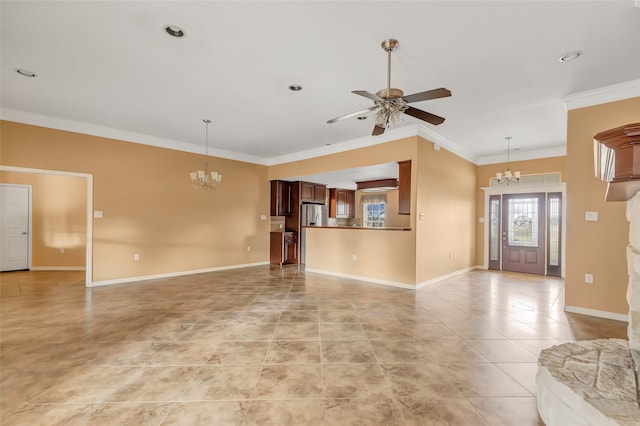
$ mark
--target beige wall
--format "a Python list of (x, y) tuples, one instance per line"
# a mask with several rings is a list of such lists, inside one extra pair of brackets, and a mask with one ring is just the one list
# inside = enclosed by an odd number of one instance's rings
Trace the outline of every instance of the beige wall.
[[(495, 177), (497, 172), (504, 172), (508, 167), (507, 163), (497, 163), (494, 164), (478, 166), (476, 172), (478, 187), (476, 193), (476, 230), (475, 237), (476, 257), (475, 259), (476, 265), (481, 266), (484, 264), (484, 251), (485, 246), (484, 237), (484, 227), (479, 223), (479, 219), (484, 217), (485, 199), (485, 193), (481, 188), (490, 186), (490, 178)], [(513, 171), (517, 170), (521, 171), (523, 175), (560, 172), (562, 182), (566, 181), (567, 160), (566, 156), (548, 158), (522, 161), (513, 161), (510, 166)]]
[[(260, 220), (260, 215), (269, 215), (269, 187), (266, 167), (242, 162), (211, 157), (206, 159), (212, 168), (223, 174), (223, 185), (214, 192), (192, 189), (187, 172), (202, 167), (205, 156), (63, 131), (3, 121), (1, 125), (0, 157), (3, 165), (94, 174), (93, 208), (104, 212), (104, 219), (94, 219), (93, 244), (93, 281), (102, 281), (262, 262), (269, 260), (269, 222)], [(133, 261), (133, 253), (141, 253), (140, 261)]]
[[(628, 224), (625, 217), (625, 203), (621, 202), (606, 203), (604, 199), (606, 184), (595, 178), (593, 156), (593, 136), (599, 132), (626, 124), (640, 122), (640, 97), (631, 99), (568, 111), (567, 151), (567, 242), (566, 305), (609, 312), (625, 314), (629, 311), (625, 296), (628, 280), (626, 258), (626, 247), (628, 243)], [(584, 222), (585, 211), (597, 211), (599, 215), (599, 222)], [(584, 273), (593, 273), (594, 283), (590, 285), (584, 283)]]
[(0, 182), (4, 183), (32, 185), (32, 226), (30, 235), (32, 248), (32, 266), (36, 268), (81, 268), (85, 266), (86, 260), (87, 204), (87, 179), (78, 177), (28, 173), (0, 172)]
[(434, 150), (432, 143), (420, 138), (418, 148), (417, 177), (417, 196), (414, 217), (424, 212), (425, 220), (416, 219), (416, 278), (419, 283), (454, 272), (475, 266), (476, 178), (476, 166), (444, 149)]
[[(373, 229), (307, 228), (307, 238), (306, 263), (308, 268), (346, 275), (361, 277), (366, 277), (376, 280), (415, 286), (415, 257), (414, 253), (415, 239), (413, 231), (374, 230)], [(355, 261), (352, 255), (356, 255)]]

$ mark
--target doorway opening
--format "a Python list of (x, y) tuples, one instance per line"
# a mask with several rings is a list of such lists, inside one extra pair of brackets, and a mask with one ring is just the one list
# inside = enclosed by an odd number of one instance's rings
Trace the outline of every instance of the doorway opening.
[[(86, 235), (84, 236), (85, 250), (84, 256), (85, 260), (85, 286), (92, 286), (92, 252), (93, 230), (93, 207), (92, 203), (93, 197), (93, 175), (84, 173), (80, 173), (52, 170), (37, 169), (9, 166), (4, 166), (0, 165), (0, 172), (26, 173), (40, 175), (47, 175), (73, 177), (81, 178), (86, 182), (85, 186), (86, 206)], [(29, 229), (27, 237), (32, 241), (34, 237), (32, 224), (29, 224), (28, 229)], [(31, 256), (29, 256), (28, 264), (26, 269), (34, 269), (31, 263)]]
[(564, 213), (565, 207), (564, 184), (524, 188), (483, 188), (485, 192), (485, 267), (489, 269), (560, 277), (564, 277), (564, 242), (565, 238)]

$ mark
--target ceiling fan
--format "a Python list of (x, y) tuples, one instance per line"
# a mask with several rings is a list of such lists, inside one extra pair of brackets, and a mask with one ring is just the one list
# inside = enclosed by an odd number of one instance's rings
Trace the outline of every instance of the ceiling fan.
[(395, 88), (391, 88), (391, 52), (396, 49), (399, 43), (396, 39), (388, 39), (381, 42), (381, 47), (388, 55), (388, 69), (387, 88), (379, 91), (375, 94), (362, 90), (356, 90), (351, 92), (374, 101), (374, 106), (358, 111), (340, 116), (327, 121), (329, 124), (346, 119), (362, 115), (371, 111), (377, 110), (373, 117), (375, 124), (372, 134), (374, 136), (383, 134), (386, 128), (392, 127), (398, 124), (402, 121), (402, 113), (409, 115), (434, 125), (438, 125), (445, 121), (445, 118), (430, 113), (413, 107), (408, 105), (410, 103), (452, 96), (448, 89), (442, 88), (434, 89), (405, 96), (402, 90)]

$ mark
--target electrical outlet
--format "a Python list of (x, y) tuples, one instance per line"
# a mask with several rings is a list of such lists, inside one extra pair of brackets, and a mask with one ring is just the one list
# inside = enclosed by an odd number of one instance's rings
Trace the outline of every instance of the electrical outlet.
[(585, 283), (588, 284), (593, 284), (594, 281), (593, 274), (587, 273), (585, 275)]
[(135, 253), (134, 256), (134, 261), (139, 261), (140, 259), (140, 255), (139, 253)]
[(251, 250), (251, 246), (247, 246), (247, 252), (250, 252)]
[(65, 249), (64, 248), (60, 248), (60, 250), (59, 248), (60, 254), (64, 254), (65, 253)]
[(357, 261), (357, 255), (355, 254), (352, 255), (352, 260), (355, 261)]

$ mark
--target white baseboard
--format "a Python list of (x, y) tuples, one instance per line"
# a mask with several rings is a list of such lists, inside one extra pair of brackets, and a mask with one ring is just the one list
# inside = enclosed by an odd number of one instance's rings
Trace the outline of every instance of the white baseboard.
[(81, 266), (39, 266), (35, 267), (33, 266), (29, 269), (32, 271), (85, 271), (87, 267)]
[(268, 260), (263, 262), (258, 262), (245, 264), (241, 264), (217, 267), (206, 268), (195, 270), (184, 271), (135, 277), (130, 277), (118, 279), (98, 281), (92, 283), (87, 287), (93, 287), (110, 285), (127, 283), (157, 279), (197, 274), (202, 273), (245, 268), (257, 266), (268, 265)]
[(564, 305), (564, 311), (567, 312), (580, 314), (609, 319), (621, 321), (628, 322), (629, 320), (628, 314), (623, 314), (604, 311), (585, 308)]
[(440, 276), (431, 279), (420, 283), (416, 284), (416, 289), (431, 285), (444, 280), (478, 269), (482, 269), (484, 268), (478, 265), (469, 267)]
[(379, 279), (363, 276), (342, 273), (311, 268), (305, 268), (305, 272), (310, 272), (333, 276), (366, 282), (414, 290), (467, 272), (477, 269), (477, 266), (470, 267), (441, 276), (416, 284), (411, 284)]
[(415, 289), (415, 284), (410, 284), (378, 279), (370, 277), (363, 276), (329, 271), (318, 269), (305, 267), (305, 272), (315, 273), (343, 278), (351, 279), (367, 283), (371, 283), (378, 284), (407, 289)]

